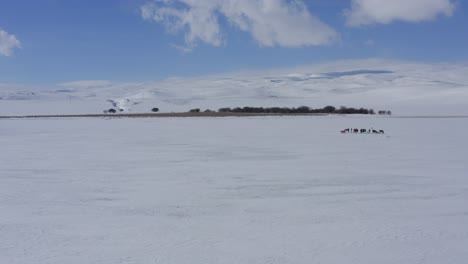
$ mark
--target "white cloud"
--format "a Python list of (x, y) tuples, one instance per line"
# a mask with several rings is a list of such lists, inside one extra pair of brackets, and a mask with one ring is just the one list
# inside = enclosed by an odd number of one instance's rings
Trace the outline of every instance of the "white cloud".
[(316, 17), (310, 13), (302, 0), (179, 0), (157, 0), (147, 3), (141, 7), (141, 15), (146, 20), (152, 20), (163, 24), (170, 33), (185, 32), (185, 42), (188, 47), (193, 47), (199, 40), (214, 46), (221, 46), (225, 41), (219, 20), (222, 15), (232, 26), (250, 34), (260, 46), (271, 46), (294, 47), (317, 45), (324, 45), (330, 43), (336, 36), (335, 30), (322, 22)]
[(13, 55), (14, 53), (14, 49), (20, 48), (21, 46), (20, 41), (13, 35), (1, 29), (0, 30), (0, 55), (9, 56)]
[(62, 83), (58, 84), (58, 86), (70, 88), (98, 88), (109, 87), (113, 85), (112, 81), (106, 80), (81, 80), (79, 81), (75, 81)]
[(388, 24), (394, 21), (417, 22), (428, 21), (433, 19), (440, 15), (451, 16), (455, 8), (455, 4), (450, 0), (351, 0), (351, 8), (345, 11), (345, 15), (347, 19), (347, 25), (352, 26), (359, 26), (373, 24)]
[(369, 46), (374, 46), (376, 43), (374, 40), (370, 39), (369, 39), (363, 43), (366, 45)]
[(172, 47), (176, 49), (182, 54), (186, 54), (192, 52), (193, 48), (192, 46), (186, 46), (174, 44), (171, 44)]

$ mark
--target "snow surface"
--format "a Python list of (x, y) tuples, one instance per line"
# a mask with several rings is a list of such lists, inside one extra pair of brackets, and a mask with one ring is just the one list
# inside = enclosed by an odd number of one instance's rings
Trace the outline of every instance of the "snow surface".
[[(466, 139), (467, 119), (416, 119), (365, 117), (295, 117), (136, 119), (29, 119), (0, 120), (0, 263), (18, 264), (149, 263), (225, 264), (258, 263), (415, 264), (468, 263), (468, 143)], [(385, 129), (386, 135), (339, 134), (339, 130), (349, 127)]]
[(126, 112), (149, 112), (153, 107), (157, 107), (163, 112), (179, 112), (197, 108), (217, 110), (222, 107), (264, 106), (297, 107), (303, 105), (318, 108), (328, 105), (373, 108), (377, 110), (391, 110), (398, 115), (468, 115), (468, 66), (461, 64), (434, 64), (379, 60), (368, 60), (346, 61), (315, 65), (291, 69), (235, 73), (191, 78), (171, 78), (163, 80), (134, 83), (116, 83), (111, 81), (99, 80), (69, 82), (49, 87), (31, 87), (22, 85), (0, 84), (0, 115), (61, 114), (95, 114), (111, 108), (119, 108)]

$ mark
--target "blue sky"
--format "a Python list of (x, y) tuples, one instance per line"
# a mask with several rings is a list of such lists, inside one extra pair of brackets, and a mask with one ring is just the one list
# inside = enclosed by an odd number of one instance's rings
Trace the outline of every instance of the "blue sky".
[(380, 58), (429, 62), (466, 62), (468, 58), (468, 23), (466, 2), (451, 0), (207, 0), (34, 0), (1, 0), (0, 8), (0, 83), (51, 84), (79, 80), (141, 81), (159, 79), (174, 76), (193, 76), (254, 69), (280, 68), (347, 59)]

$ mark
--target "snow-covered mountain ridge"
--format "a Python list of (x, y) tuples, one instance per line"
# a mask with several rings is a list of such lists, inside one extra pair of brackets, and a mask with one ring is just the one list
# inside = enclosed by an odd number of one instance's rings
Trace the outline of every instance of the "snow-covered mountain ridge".
[(234, 73), (191, 78), (170, 78), (162, 80), (133, 83), (117, 83), (110, 81), (97, 80), (68, 82), (45, 88), (6, 84), (0, 84), (0, 115), (37, 114), (78, 114), (99, 113), (110, 108), (118, 108), (126, 112), (148, 112), (154, 107), (158, 107), (162, 112), (187, 111), (192, 108), (213, 109), (224, 107), (251, 106), (280, 106), (295, 107), (303, 105), (314, 107), (322, 107), (326, 105), (360, 107), (392, 110), (395, 114), (460, 115), (468, 115), (468, 66), (461, 64), (429, 64), (379, 60), (367, 60), (345, 61), (307, 66), (290, 69)]

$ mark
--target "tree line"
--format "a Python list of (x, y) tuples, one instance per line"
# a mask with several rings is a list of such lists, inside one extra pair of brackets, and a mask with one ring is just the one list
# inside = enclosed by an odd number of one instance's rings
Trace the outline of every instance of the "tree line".
[[(306, 106), (301, 106), (296, 108), (284, 107), (251, 107), (247, 106), (245, 107), (236, 107), (232, 108), (228, 107), (220, 108), (217, 111), (208, 109), (207, 109), (202, 112), (209, 113), (254, 113), (263, 114), (261, 113), (269, 114), (273, 113), (274, 114), (368, 114), (373, 115), (377, 113), (373, 109), (362, 108), (357, 108), (342, 106), (338, 108), (331, 106), (326, 106), (322, 108), (313, 108)], [(380, 115), (390, 115), (393, 113), (388, 110), (380, 110), (377, 112)], [(191, 113), (199, 113), (203, 111), (199, 108), (195, 108), (188, 111)], [(115, 113), (118, 111), (112, 108), (103, 112), (107, 113)], [(159, 112), (159, 108), (154, 107), (150, 110), (153, 112)], [(123, 111), (123, 108), (118, 110)]]
[(325, 114), (370, 114), (372, 115), (376, 113), (373, 109), (359, 108), (348, 107), (342, 106), (339, 108), (332, 106), (326, 106), (322, 108), (313, 108), (306, 106), (301, 106), (296, 108), (282, 107), (239, 107), (231, 108), (227, 107), (218, 109), (218, 112), (223, 113), (267, 113), (290, 114), (312, 114), (316, 113)]

